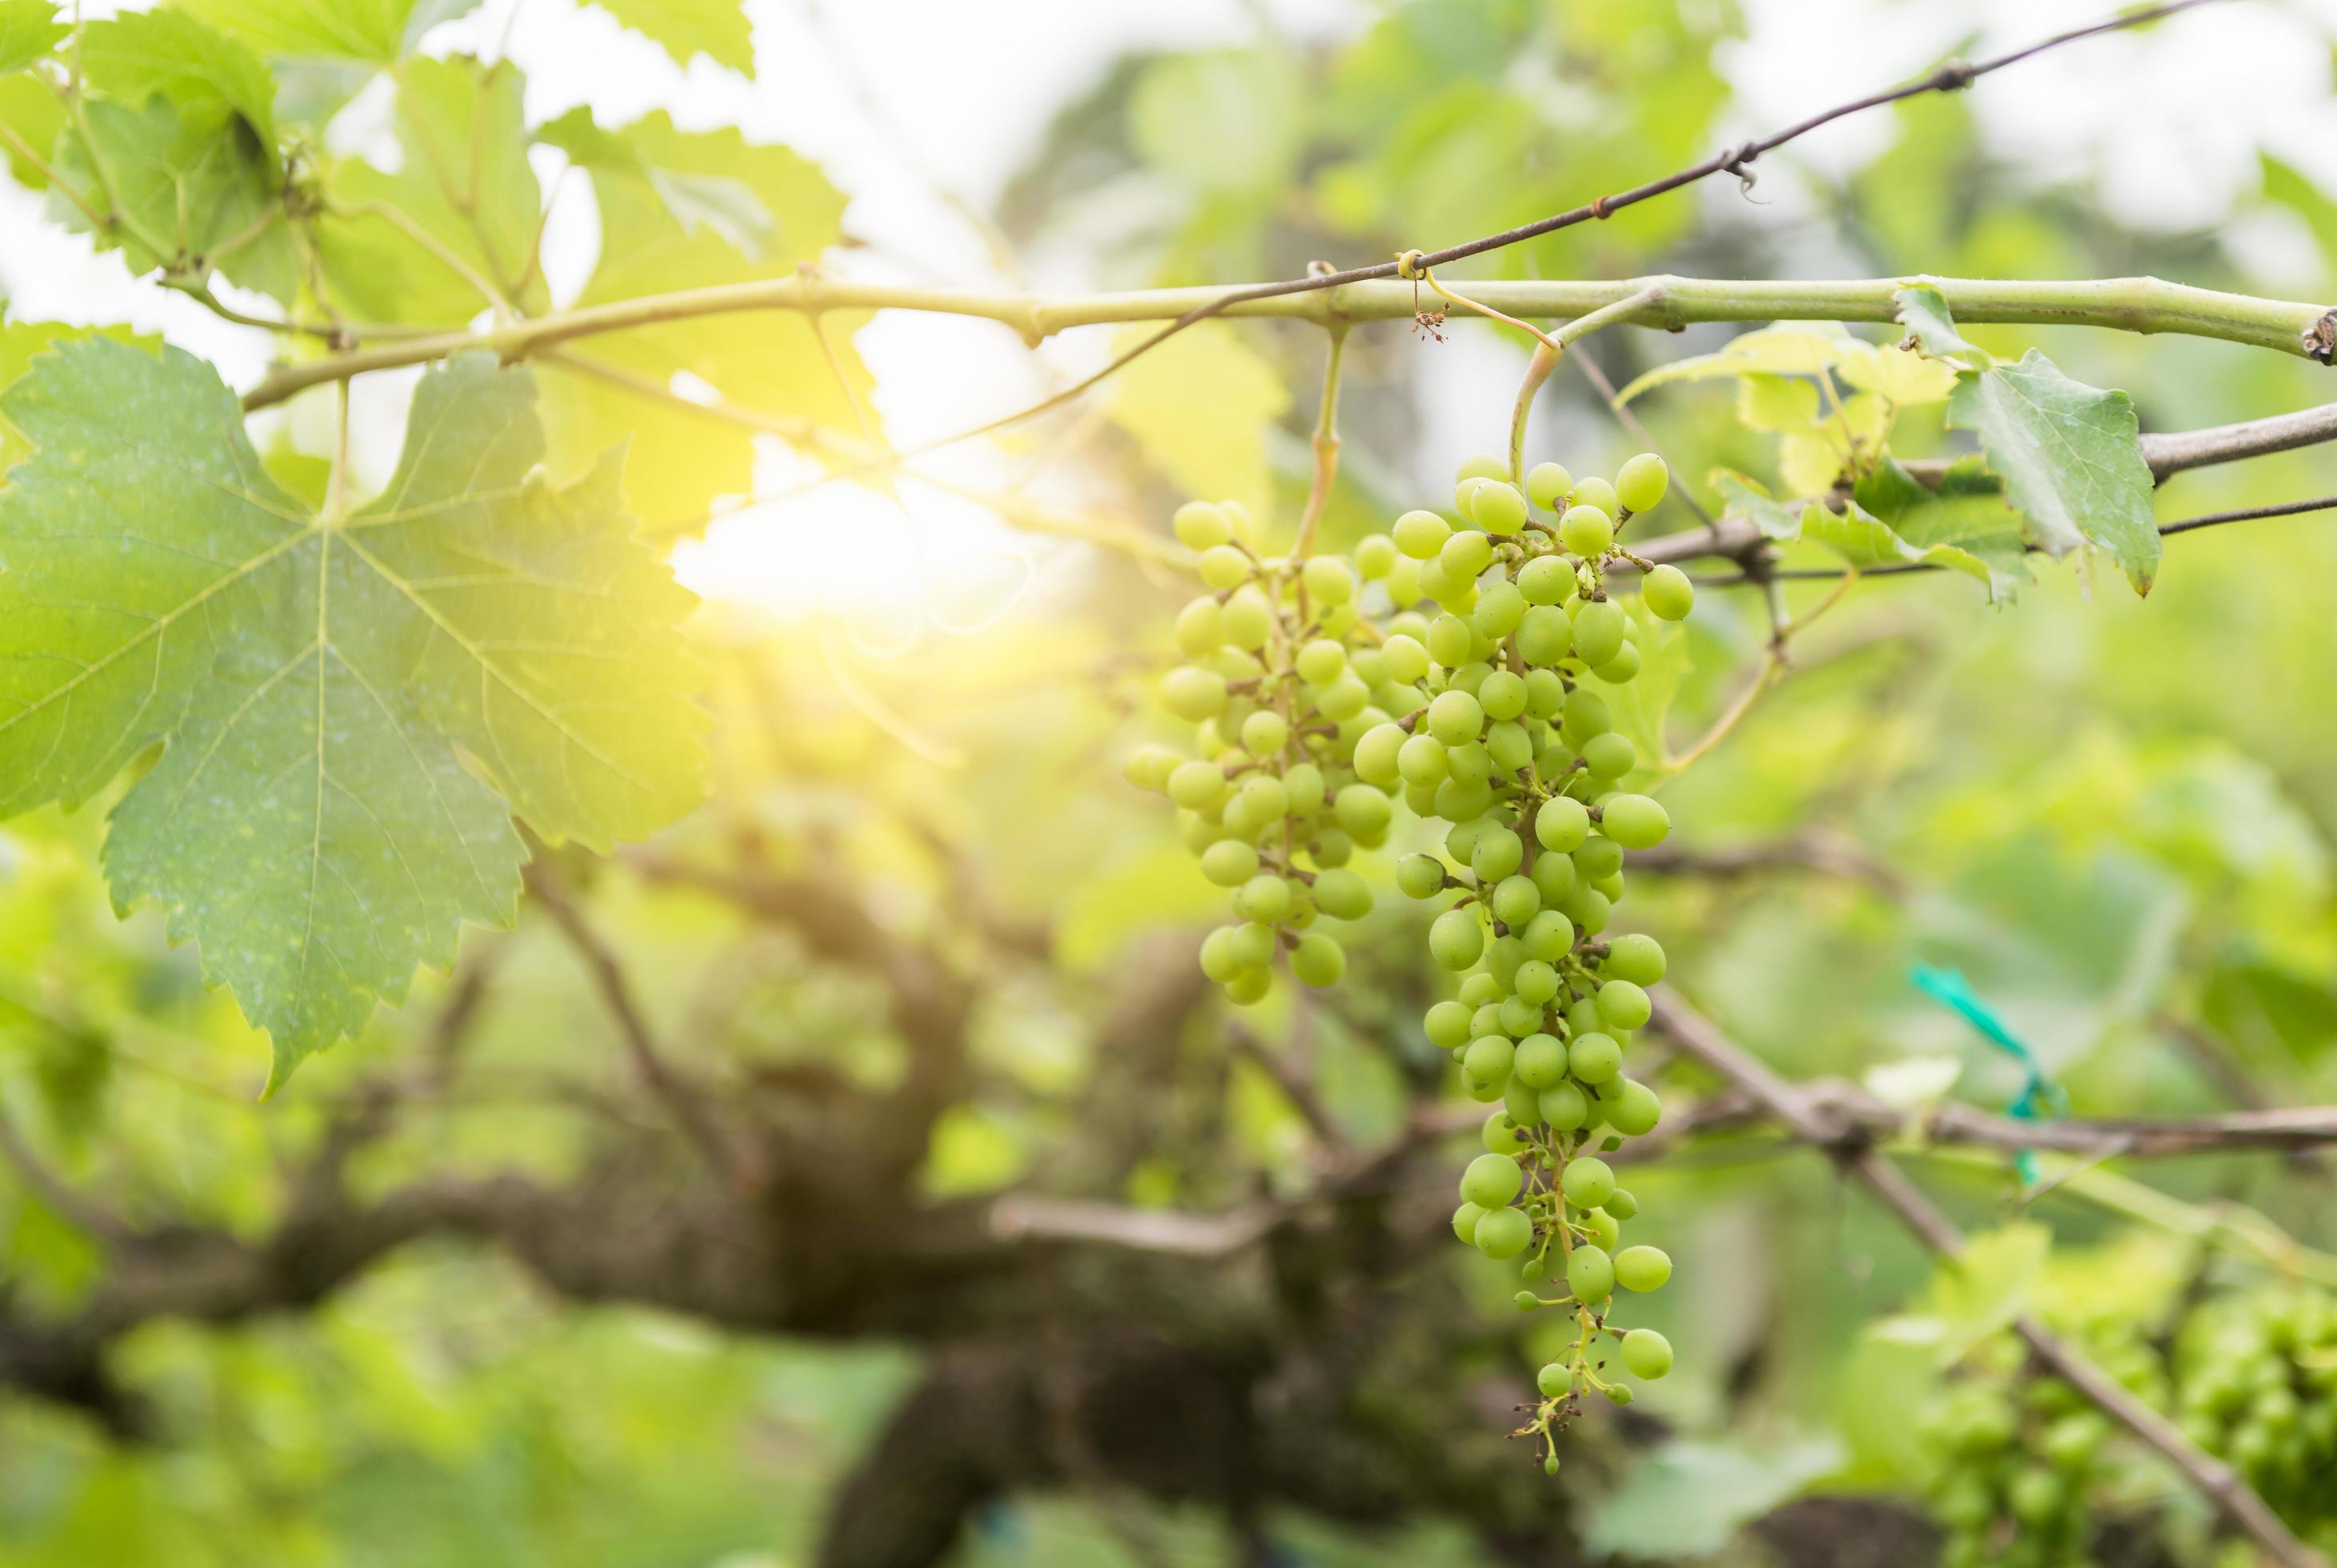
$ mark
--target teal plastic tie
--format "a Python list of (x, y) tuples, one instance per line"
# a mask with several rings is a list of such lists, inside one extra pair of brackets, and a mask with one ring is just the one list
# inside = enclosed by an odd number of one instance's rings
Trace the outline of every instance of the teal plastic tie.
[[(2007, 1114), (2014, 1119), (2035, 1121), (2067, 1113), (2065, 1092), (2049, 1077), (2040, 1060), (1980, 998), (1959, 969), (1918, 964), (1911, 968), (1910, 979), (1920, 990), (1961, 1015), (1985, 1039), (2017, 1060), (2025, 1074), (2022, 1087), (2007, 1107)], [(2023, 1149), (2015, 1155), (2016, 1169), (2024, 1185), (2036, 1186), (2041, 1174), (2035, 1151)]]

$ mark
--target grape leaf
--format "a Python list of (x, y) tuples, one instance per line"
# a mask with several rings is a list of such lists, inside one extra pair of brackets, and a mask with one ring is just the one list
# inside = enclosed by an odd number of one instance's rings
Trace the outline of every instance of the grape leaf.
[(2088, 540), (2107, 550), (2140, 595), (2148, 593), (2159, 560), (2161, 542), (2153, 509), (2154, 480), (2138, 443), (2138, 424), (2130, 398), (2122, 391), (2102, 391), (2068, 379), (2039, 352), (2032, 348), (2018, 364), (1965, 373), (1949, 403), (1948, 424), (1978, 433), (1990, 471), (2000, 476), (2028, 521), (2029, 540), (2057, 558)]
[(1897, 320), (1904, 326), (1922, 354), (1961, 370), (1984, 368), (1993, 363), (1990, 355), (1963, 338), (1956, 327), (1943, 292), (1935, 286), (1919, 284), (1902, 287), (1893, 292)]
[(1903, 559), (1934, 560), (1983, 579), (1992, 600), (2008, 599), (2019, 583), (2029, 580), (2021, 517), (2004, 502), (2001, 482), (1986, 472), (1976, 456), (1952, 463), (1936, 490), (1927, 488), (1892, 459), (1859, 481), (1853, 492), (1857, 505), (1887, 525), (1904, 545), (1922, 554)]
[(1726, 515), (1741, 518), (1752, 523), (1765, 538), (1782, 543), (1800, 538), (1802, 512), (1812, 502), (1780, 502), (1772, 498), (1765, 486), (1732, 471), (1716, 468), (1708, 477), (1708, 482), (1721, 494)]
[(1658, 365), (1633, 380), (1619, 394), (1621, 402), (1631, 402), (1647, 390), (1669, 383), (1764, 373), (1775, 375), (1816, 375), (1833, 366), (1846, 346), (1855, 342), (1839, 326), (1777, 326), (1742, 334), (1716, 353), (1679, 359)]
[(35, 447), (0, 493), (0, 813), (84, 801), (158, 741), (161, 755), (114, 809), (103, 859), (118, 906), (152, 899), (276, 1044), (271, 1087), (308, 1056), (363, 1024), (376, 998), (400, 999), (417, 964), (450, 962), (460, 921), (510, 922), (525, 852), (512, 820), (596, 847), (645, 833), (689, 807), (699, 794), (701, 716), (688, 696), (695, 676), (676, 627), (691, 600), (630, 531), (612, 461), (565, 490), (533, 472), (543, 450), (530, 375), (472, 355), (426, 375), (416, 390), (403, 460), (385, 493), (349, 515), (319, 517), (269, 479), (245, 433), (240, 402), (206, 363), (172, 347), (158, 356), (96, 336), (59, 346), (0, 397), (0, 413)]
[(174, 0), (175, 5), (265, 54), (336, 58), (390, 64), (411, 53), (430, 26), (473, 11), (480, 0)]
[[(668, 323), (595, 338), (573, 350), (572, 362), (613, 372), (599, 375), (546, 369), (544, 381), (553, 453), (565, 464), (628, 438), (627, 500), (650, 534), (660, 535), (702, 525), (716, 497), (751, 489), (755, 447), (748, 431), (655, 395), (684, 370), (724, 395), (767, 414), (791, 415), (838, 431), (857, 432), (853, 404), (807, 321), (784, 312), (762, 312)], [(844, 199), (816, 166), (785, 148), (750, 144), (736, 131), (682, 132), (662, 111), (616, 131), (600, 128), (581, 110), (554, 120), (537, 133), (590, 174), (601, 213), (603, 251), (580, 303), (592, 305), (669, 290), (787, 276), (840, 238)], [(827, 323), (827, 338), (855, 398), (871, 385), (848, 337), (856, 317), (839, 313)]]
[(275, 141), (273, 79), (267, 66), (250, 49), (178, 9), (128, 14), (85, 25), (79, 47), (80, 66), (93, 83), (128, 104), (138, 104), (157, 93), (169, 96), (183, 115), (220, 125), (227, 111), (242, 116), (264, 146), (272, 149)]
[[(1894, 481), (1863, 480), (1854, 498), (1837, 511), (1815, 500), (1776, 501), (1755, 482), (1726, 470), (1715, 471), (1711, 481), (1722, 495), (1726, 514), (1752, 522), (1765, 537), (1780, 543), (1804, 540), (1825, 547), (1849, 565), (1863, 570), (1891, 564), (1923, 564), (1960, 571), (1982, 582), (1996, 598), (2016, 568), (2020, 550), (2017, 519), (1991, 492), (1934, 498), (1894, 463), (1882, 471)], [(1867, 509), (1868, 499), (1879, 501), (1921, 529), (1917, 539), (1901, 532), (1898, 524)], [(1919, 502), (1906, 495), (1902, 483), (1923, 498)]]
[(56, 7), (47, 0), (0, 0), (0, 75), (21, 70), (51, 53), (56, 44), (70, 33), (70, 27), (56, 20)]
[[(471, 320), (490, 303), (479, 287), (435, 252), (445, 249), (531, 313), (549, 303), (540, 269), (530, 267), (543, 218), (541, 188), (530, 161), (523, 104), (524, 81), (514, 66), (458, 57), (407, 59), (393, 73), (397, 91), (395, 132), (402, 161), (395, 173), (351, 158), (334, 165), (326, 180), (336, 208), (318, 220), (318, 240), (335, 294), (353, 315), (367, 319), (452, 326)], [(408, 236), (394, 220), (367, 207), (392, 208), (435, 239), (435, 248)]]
[(755, 72), (750, 22), (738, 0), (595, 0), (624, 25), (658, 44), (679, 64), (687, 66), (695, 54), (703, 54), (717, 63), (751, 77)]

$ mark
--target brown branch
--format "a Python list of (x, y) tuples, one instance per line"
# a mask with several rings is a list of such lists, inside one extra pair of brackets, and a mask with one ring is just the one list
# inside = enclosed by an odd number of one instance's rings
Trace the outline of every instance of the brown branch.
[(699, 1148), (712, 1170), (748, 1192), (759, 1185), (761, 1177), (750, 1154), (733, 1147), (714, 1121), (699, 1091), (667, 1063), (643, 1016), (613, 950), (590, 927), (549, 862), (539, 857), (527, 866), (523, 874), (531, 895), (562, 930), (587, 969), (610, 1014), (640, 1080), (666, 1108), (683, 1135)]
[[(1854, 1125), (1781, 1077), (1675, 997), (1659, 997), (1654, 1022), (1685, 1051), (1757, 1100), (1802, 1141), (1828, 1154), (1843, 1173), (1860, 1183), (1934, 1251), (1951, 1261), (1961, 1254), (1963, 1238), (1951, 1221), (1902, 1172), (1874, 1150)], [(2195, 1446), (2174, 1426), (2029, 1314), (2022, 1314), (2011, 1325), (2038, 1360), (2176, 1466), (2225, 1517), (2285, 1568), (2323, 1568), (2324, 1559), (2302, 1543), (2235, 1470)], [(2024, 1133), (2042, 1132), (2051, 1124), (2023, 1125)]]

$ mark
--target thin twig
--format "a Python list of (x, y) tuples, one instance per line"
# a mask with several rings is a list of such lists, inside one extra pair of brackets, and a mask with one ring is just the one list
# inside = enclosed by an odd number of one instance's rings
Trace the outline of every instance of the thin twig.
[(1347, 327), (1343, 323), (1330, 328), (1323, 386), (1312, 443), (1314, 471), (1309, 493), (1302, 514), (1291, 560), (1303, 562), (1312, 551), (1323, 513), (1326, 510), (1336, 476), (1341, 441), (1336, 425)]

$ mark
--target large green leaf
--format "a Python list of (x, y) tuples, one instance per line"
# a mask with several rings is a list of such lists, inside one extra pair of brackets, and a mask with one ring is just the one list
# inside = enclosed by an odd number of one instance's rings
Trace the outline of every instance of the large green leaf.
[(656, 42), (678, 63), (687, 65), (696, 54), (703, 54), (719, 64), (751, 76), (754, 71), (750, 21), (740, 0), (594, 0), (628, 27)]
[(47, 0), (0, 0), (0, 75), (21, 70), (51, 53), (56, 44), (69, 34), (71, 28), (56, 20), (56, 7)]
[[(444, 252), (459, 258), (468, 269), (530, 311), (548, 303), (540, 268), (530, 267), (543, 219), (542, 190), (528, 159), (523, 78), (514, 66), (458, 58), (410, 58), (396, 65), (396, 133), (402, 161), (394, 174), (355, 159), (336, 165), (327, 181), (336, 209), (318, 221), (318, 238), (334, 291), (354, 316), (372, 320), (451, 325), (468, 321), (488, 307), (486, 296)], [(410, 225), (431, 237), (426, 244), (405, 231)], [(381, 214), (381, 208), (395, 209), (406, 224)]]
[(424, 33), (436, 24), (468, 13), (479, 0), (175, 0), (176, 5), (264, 53), (357, 60), (386, 65), (411, 53)]
[(404, 459), (386, 492), (357, 512), (320, 518), (270, 480), (245, 434), (239, 400), (200, 359), (93, 338), (59, 346), (0, 398), (0, 410), (36, 449), (0, 494), (0, 812), (86, 800), (157, 741), (161, 756), (115, 808), (104, 858), (118, 905), (152, 899), (277, 1044), (273, 1081), (406, 990), (416, 964), (449, 962), (460, 920), (509, 922), (524, 852), (512, 813), (547, 836), (601, 846), (670, 821), (698, 798), (702, 718), (688, 697), (694, 672), (675, 627), (690, 600), (630, 531), (611, 463), (565, 491), (543, 482), (531, 376), (472, 355), (426, 375), (416, 395)]
[(133, 105), (158, 93), (169, 96), (183, 115), (218, 124), (228, 112), (242, 116), (263, 146), (272, 148), (275, 138), (273, 112), (274, 81), (265, 63), (246, 45), (220, 33), (184, 11), (166, 8), (88, 24), (79, 44), (79, 63), (92, 83), (116, 98)]
[(1936, 489), (1927, 488), (1894, 461), (1888, 459), (1853, 488), (1856, 506), (1886, 526), (1901, 543), (1900, 559), (1932, 560), (1981, 578), (1994, 600), (2008, 598), (2019, 583), (2029, 580), (2021, 519), (2004, 501), (2001, 483), (1972, 457), (1952, 463)]
[(2039, 352), (2032, 348), (2019, 362), (1964, 374), (1949, 404), (1948, 423), (1978, 433), (1990, 470), (2000, 477), (2029, 522), (2029, 540), (2057, 557), (2088, 541), (2107, 550), (2139, 594), (2149, 591), (2162, 547), (2153, 507), (2154, 479), (2138, 446), (2138, 424), (2130, 398), (2123, 391), (2102, 391), (2068, 379)]
[[(1935, 498), (1893, 463), (1861, 482), (1853, 499), (1835, 508), (1815, 499), (1775, 500), (1756, 482), (1726, 470), (1716, 471), (1712, 481), (1721, 494), (1726, 514), (1751, 522), (1766, 538), (1780, 542), (1804, 541), (1823, 545), (1850, 566), (1863, 570), (1884, 565), (1922, 564), (1959, 571), (1980, 580), (1995, 598), (2016, 578), (2020, 550), (2017, 519), (1990, 491)], [(1870, 509), (1870, 500), (1890, 509), (1884, 516)], [(1915, 538), (1901, 531), (1900, 521), (1916, 528)]]

